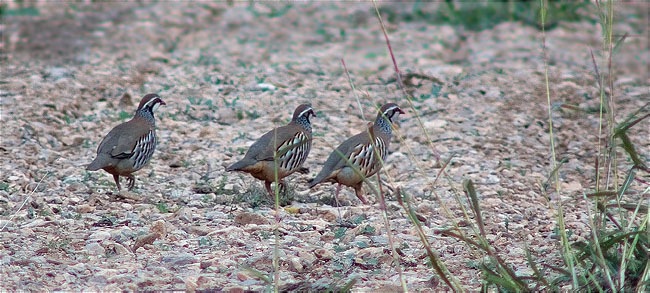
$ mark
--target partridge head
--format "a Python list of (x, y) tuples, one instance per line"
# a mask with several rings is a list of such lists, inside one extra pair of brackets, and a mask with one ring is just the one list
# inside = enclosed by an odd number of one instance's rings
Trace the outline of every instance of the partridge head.
[(391, 103), (387, 103), (381, 107), (374, 122), (368, 126), (366, 130), (355, 135), (349, 138), (339, 145), (329, 156), (318, 175), (309, 182), (309, 189), (322, 182), (330, 182), (337, 183), (336, 196), (337, 199), (342, 185), (348, 186), (354, 188), (356, 195), (362, 203), (368, 204), (362, 193), (362, 183), (369, 177), (375, 174), (380, 170), (387, 155), (392, 133), (391, 124), (398, 115), (404, 113), (397, 104)]
[(96, 158), (85, 168), (90, 171), (94, 171), (102, 169), (112, 175), (119, 191), (121, 188), (119, 177), (122, 176), (127, 178), (127, 186), (130, 191), (135, 186), (135, 178), (133, 174), (149, 163), (156, 147), (157, 141), (155, 130), (155, 124), (154, 111), (161, 105), (166, 105), (164, 101), (156, 94), (147, 94), (142, 99), (132, 119), (117, 126), (110, 131), (103, 139), (98, 146)]
[(273, 196), (271, 188), (271, 183), (277, 181), (281, 188), (284, 186), (284, 178), (301, 169), (311, 149), (312, 137), (312, 129), (310, 121), (310, 116), (316, 116), (312, 108), (309, 104), (301, 104), (295, 110), (292, 119), (289, 124), (274, 129), (261, 136), (254, 144), (250, 146), (243, 159), (226, 168), (226, 171), (238, 171), (251, 174), (255, 178), (264, 181), (267, 192)]

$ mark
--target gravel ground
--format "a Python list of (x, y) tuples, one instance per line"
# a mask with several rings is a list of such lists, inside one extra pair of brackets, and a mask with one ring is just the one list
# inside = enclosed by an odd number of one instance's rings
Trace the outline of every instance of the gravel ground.
[[(287, 290), (325, 290), (355, 280), (354, 291), (399, 291), (399, 271), (391, 252), (388, 233), (379, 204), (361, 205), (350, 188), (344, 188), (340, 197), (341, 207), (331, 207), (334, 185), (324, 184), (310, 190), (305, 186), (337, 144), (361, 130), (375, 117), (377, 103), (396, 102), (404, 108), (382, 176), (391, 188), (400, 187), (426, 221), (423, 230), (449, 270), (469, 291), (481, 288), (479, 265), (485, 256), (458, 241), (435, 232), (458, 225), (469, 230), (457, 200), (464, 179), (472, 179), (480, 195), (489, 241), (518, 273), (530, 273), (523, 257), (528, 246), (539, 263), (559, 263), (555, 215), (559, 200), (565, 203), (567, 225), (573, 241), (585, 240), (589, 232), (584, 193), (594, 189), (599, 140), (599, 115), (575, 111), (559, 105), (573, 105), (582, 109), (599, 107), (599, 93), (589, 50), (602, 60), (600, 26), (592, 21), (560, 23), (546, 34), (556, 156), (565, 161), (560, 170), (561, 192), (548, 183), (551, 169), (541, 30), (518, 22), (504, 22), (489, 30), (475, 31), (418, 21), (389, 21), (387, 30), (408, 91), (414, 98), (411, 107), (398, 88), (382, 32), (370, 3), (324, 3), (262, 4), (202, 2), (198, 3), (167, 3), (37, 4), (38, 16), (7, 16), (2, 25), (2, 74), (0, 86), (2, 131), (0, 174), (0, 287), (5, 290), (121, 291), (126, 290), (265, 290), (271, 288), (265, 280), (273, 275), (273, 254), (278, 253), (280, 287)], [(314, 143), (306, 165), (311, 172), (288, 177), (294, 201), (277, 212), (263, 197), (263, 185), (246, 174), (223, 172), (264, 132), (288, 122), (296, 105), (311, 102), (319, 117), (313, 119)], [(87, 171), (83, 167), (93, 159), (98, 142), (114, 126), (130, 117), (145, 93), (157, 93), (168, 103), (156, 113), (159, 144), (151, 164), (136, 174), (136, 189), (118, 194), (110, 174)], [(638, 3), (619, 7), (614, 31), (631, 34), (614, 57), (617, 122), (649, 102), (648, 4)], [(410, 290), (446, 288), (428, 265), (417, 233), (388, 187), (387, 215), (403, 276)], [(650, 119), (644, 119), (629, 134), (643, 156), (650, 155)], [(643, 196), (648, 184), (634, 180), (629, 193), (631, 203)], [(353, 93), (341, 64), (343, 57), (357, 91)], [(381, 7), (407, 13), (408, 7), (384, 2)], [(627, 172), (631, 162), (620, 152), (620, 172)], [(443, 176), (437, 158), (450, 162)], [(353, 224), (347, 228), (337, 221), (341, 218)], [(599, 62), (601, 72), (608, 73), (604, 62)], [(438, 9), (435, 2), (426, 9)]]

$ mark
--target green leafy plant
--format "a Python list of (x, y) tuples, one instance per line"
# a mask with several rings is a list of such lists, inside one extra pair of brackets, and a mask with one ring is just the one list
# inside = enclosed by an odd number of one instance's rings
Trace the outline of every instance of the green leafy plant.
[(0, 3), (0, 17), (12, 17), (23, 16), (37, 16), (41, 15), (39, 9), (33, 6), (27, 6), (21, 5), (21, 7), (13, 9), (9, 9), (7, 4), (6, 3), (2, 3), (1, 5)]
[(156, 208), (157, 208), (159, 212), (164, 213), (169, 213), (170, 211), (165, 202), (160, 202), (156, 204)]
[(130, 119), (133, 115), (131, 113), (124, 111), (120, 111), (118, 115), (118, 119), (123, 121), (124, 120)]
[[(542, 24), (536, 20), (542, 8), (539, 1), (446, 1), (437, 6), (437, 9), (433, 9), (431, 4), (424, 1), (412, 2), (410, 10), (399, 10), (383, 7), (379, 9), (381, 14), (386, 16), (389, 22), (412, 22), (423, 21), (431, 24), (461, 26), (469, 30), (478, 31), (489, 29), (503, 22), (521, 22), (527, 25), (541, 28)], [(544, 24), (544, 29), (550, 29), (556, 26), (559, 21), (568, 22), (575, 22), (585, 20), (595, 22), (589, 11), (592, 4), (588, 1), (555, 1), (547, 4), (551, 8), (545, 8), (549, 13)]]

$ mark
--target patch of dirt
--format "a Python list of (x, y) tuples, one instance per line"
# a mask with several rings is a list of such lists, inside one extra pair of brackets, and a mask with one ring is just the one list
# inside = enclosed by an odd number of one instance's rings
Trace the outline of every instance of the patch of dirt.
[[(550, 264), (559, 262), (554, 211), (558, 201), (565, 202), (567, 226), (574, 242), (588, 236), (585, 193), (595, 185), (599, 141), (604, 148), (598, 115), (568, 110), (561, 103), (588, 110), (599, 106), (599, 94), (589, 50), (601, 60), (601, 31), (593, 22), (560, 23), (546, 35), (557, 160), (566, 160), (560, 171), (561, 193), (548, 184), (551, 168), (541, 31), (534, 27), (505, 22), (491, 29), (477, 32), (419, 21), (386, 24), (400, 70), (409, 74), (407, 89), (414, 96), (413, 109), (399, 91), (381, 30), (370, 3), (320, 3), (264, 4), (184, 3), (37, 4), (39, 16), (8, 16), (2, 25), (2, 78), (0, 87), (2, 130), (0, 174), (0, 238), (0, 286), (6, 290), (70, 290), (79, 291), (248, 289), (259, 291), (269, 286), (257, 272), (270, 279), (273, 275), (273, 255), (278, 252), (281, 288), (323, 290), (356, 279), (355, 291), (401, 289), (379, 204), (360, 206), (351, 188), (342, 189), (339, 208), (331, 206), (334, 185), (323, 184), (310, 191), (306, 187), (335, 145), (363, 129), (375, 115), (377, 103), (396, 102), (408, 111), (401, 118), (383, 173), (387, 183), (413, 197), (417, 212), (426, 220), (425, 233), (451, 272), (468, 290), (479, 290), (481, 253), (435, 231), (451, 227), (463, 216), (454, 196), (464, 179), (474, 180), (480, 196), (490, 241), (516, 270), (526, 272), (525, 249), (530, 246), (536, 259)], [(225, 167), (240, 158), (251, 143), (273, 126), (285, 125), (297, 104), (310, 102), (316, 111), (313, 148), (306, 164), (311, 174), (295, 174), (286, 179), (292, 188), (294, 203), (275, 212), (272, 205), (240, 201), (263, 193), (263, 186), (249, 175), (223, 172)], [(136, 189), (125, 199), (117, 196), (110, 174), (84, 171), (102, 137), (114, 126), (131, 117), (135, 106), (122, 98), (128, 93), (135, 105), (145, 93), (158, 93), (167, 104), (155, 114), (160, 142), (151, 164), (136, 174)], [(642, 15), (646, 18), (618, 18), (615, 27), (616, 33), (631, 33), (614, 58), (615, 72), (606, 73), (606, 64), (599, 62), (601, 73), (616, 75), (616, 117), (619, 122), (650, 101), (648, 71), (647, 4), (627, 4), (618, 10), (621, 15)], [(415, 291), (441, 285), (424, 258), (425, 253), (412, 225), (389, 191), (388, 215), (406, 285)], [(650, 156), (650, 119), (636, 125), (630, 136), (644, 157)], [(629, 199), (639, 198), (647, 185), (635, 180), (630, 187)], [(352, 93), (340, 59), (344, 58), (357, 91)], [(436, 160), (452, 160), (441, 179)], [(631, 165), (620, 152), (620, 170), (625, 173)], [(384, 9), (407, 10), (398, 4), (384, 3)], [(424, 7), (437, 10), (437, 2)]]

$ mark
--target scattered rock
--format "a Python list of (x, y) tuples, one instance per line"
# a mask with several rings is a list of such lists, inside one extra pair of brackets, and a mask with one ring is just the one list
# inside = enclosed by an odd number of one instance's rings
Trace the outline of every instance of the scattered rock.
[(48, 69), (47, 67), (45, 74), (43, 75), (49, 79), (56, 81), (60, 79), (73, 76), (73, 74), (68, 68), (60, 67), (49, 67)]
[(150, 228), (150, 232), (154, 234), (158, 234), (160, 239), (166, 236), (167, 234), (167, 229), (165, 225), (165, 221), (163, 220), (157, 220), (152, 224)]
[(150, 233), (143, 236), (137, 238), (133, 246), (132, 251), (136, 252), (139, 248), (149, 244), (153, 244), (154, 241), (161, 238), (161, 235), (157, 233)]
[(434, 120), (429, 120), (423, 123), (425, 129), (429, 130), (427, 131), (432, 131), (433, 133), (442, 132), (447, 125), (449, 123), (445, 120), (441, 119), (432, 119)]
[(177, 217), (185, 222), (192, 222), (193, 216), (192, 210), (186, 207), (183, 207), (179, 209), (175, 214)]
[(245, 212), (241, 212), (235, 216), (234, 220), (235, 224), (242, 225), (256, 224), (257, 225), (266, 225), (270, 224), (270, 220), (265, 216), (255, 213)]
[(203, 270), (213, 265), (213, 262), (211, 261), (201, 261), (200, 264), (199, 268)]
[(131, 95), (128, 93), (124, 93), (119, 100), (118, 106), (122, 109), (126, 109), (130, 108), (134, 105), (132, 99)]
[(316, 249), (314, 252), (315, 256), (319, 259), (324, 260), (328, 260), (332, 259), (333, 255), (334, 255), (332, 251), (324, 249)]
[(105, 255), (106, 251), (104, 247), (100, 244), (96, 242), (90, 242), (85, 245), (85, 251), (90, 255)]
[(102, 241), (107, 240), (111, 238), (111, 233), (106, 231), (97, 231), (90, 235), (88, 239), (91, 241), (101, 242)]
[(190, 227), (186, 227), (185, 229), (187, 233), (194, 234), (200, 236), (205, 236), (209, 234), (209, 233), (213, 231), (212, 228), (211, 228), (207, 226), (188, 226)]
[(294, 257), (289, 260), (289, 267), (292, 271), (300, 273), (304, 271), (304, 267), (302, 264), (300, 259)]
[(133, 253), (124, 246), (122, 244), (115, 242), (105, 243), (106, 249), (107, 251), (111, 251), (113, 254), (120, 255), (132, 255)]
[(161, 260), (164, 264), (174, 267), (178, 266), (182, 266), (198, 262), (198, 259), (194, 255), (186, 253), (182, 254), (163, 256)]
[(338, 218), (338, 215), (333, 210), (329, 209), (319, 209), (318, 212), (319, 217), (322, 219), (331, 223), (335, 222)]

